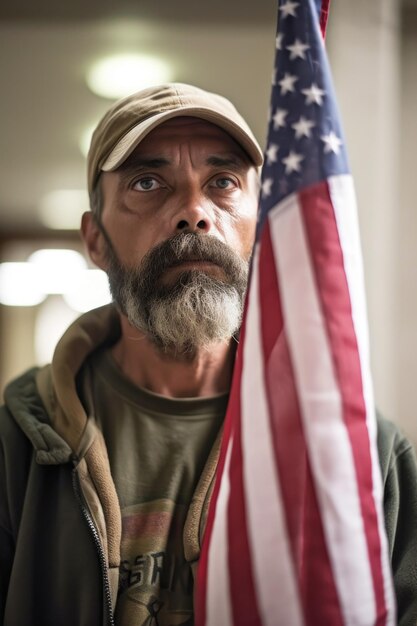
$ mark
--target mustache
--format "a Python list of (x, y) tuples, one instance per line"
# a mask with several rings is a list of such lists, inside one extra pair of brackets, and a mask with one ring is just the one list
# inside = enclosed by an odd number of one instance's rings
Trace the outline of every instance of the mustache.
[[(235, 290), (242, 298), (246, 290), (249, 270), (249, 260), (243, 258), (226, 244), (211, 235), (203, 235), (192, 233), (179, 233), (149, 249), (139, 264), (134, 267), (126, 267), (121, 263), (109, 237), (105, 237), (106, 241), (107, 270), (112, 297), (123, 313), (127, 314), (124, 301), (127, 294), (133, 295), (139, 301), (146, 312), (151, 303), (161, 298), (165, 299), (181, 293), (187, 288), (196, 287), (197, 276), (200, 289), (214, 290), (225, 288)], [(184, 270), (172, 285), (161, 285), (161, 279), (167, 269), (182, 262), (195, 260), (214, 263), (223, 270), (224, 278), (214, 278), (203, 272), (184, 268)]]
[(144, 257), (140, 265), (140, 273), (147, 276), (151, 275), (154, 280), (158, 279), (167, 269), (188, 261), (197, 261), (210, 262), (220, 266), (228, 278), (242, 271), (242, 264), (247, 265), (229, 246), (211, 235), (200, 235), (193, 233), (180, 233), (150, 249)]

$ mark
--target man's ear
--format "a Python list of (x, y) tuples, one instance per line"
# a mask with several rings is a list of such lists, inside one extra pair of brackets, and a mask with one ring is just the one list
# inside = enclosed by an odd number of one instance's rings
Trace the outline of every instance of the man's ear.
[(106, 247), (103, 235), (97, 223), (97, 221), (92, 211), (87, 211), (82, 215), (81, 226), (81, 235), (91, 260), (101, 269), (106, 270), (107, 265), (106, 258)]

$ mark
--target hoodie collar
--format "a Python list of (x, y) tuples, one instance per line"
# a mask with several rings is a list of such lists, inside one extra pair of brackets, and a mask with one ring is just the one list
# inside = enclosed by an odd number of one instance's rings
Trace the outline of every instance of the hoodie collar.
[(77, 319), (68, 329), (62, 337), (56, 347), (50, 368), (40, 370), (37, 375), (36, 380), (38, 391), (49, 415), (53, 428), (67, 444), (75, 455), (81, 457), (91, 442), (92, 434), (92, 426), (78, 395), (76, 383), (77, 375), (88, 356), (97, 348), (104, 343), (114, 343), (120, 334), (120, 327), (119, 316), (114, 305), (107, 305), (89, 312)]

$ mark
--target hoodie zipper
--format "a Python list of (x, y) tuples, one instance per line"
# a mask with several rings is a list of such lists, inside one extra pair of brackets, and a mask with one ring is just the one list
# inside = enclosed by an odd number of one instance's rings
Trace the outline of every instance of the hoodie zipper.
[(95, 544), (99, 559), (100, 567), (102, 574), (105, 599), (106, 603), (109, 626), (114, 626), (114, 621), (109, 580), (107, 570), (107, 565), (105, 556), (98, 532), (89, 510), (82, 492), (78, 474), (74, 467), (72, 481), (74, 491), (84, 517), (86, 521)]

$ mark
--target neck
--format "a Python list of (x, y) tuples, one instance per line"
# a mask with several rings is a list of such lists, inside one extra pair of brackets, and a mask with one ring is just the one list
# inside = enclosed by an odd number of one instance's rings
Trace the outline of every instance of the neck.
[(128, 378), (138, 386), (168, 397), (199, 397), (210, 396), (226, 393), (230, 387), (234, 361), (236, 343), (232, 340), (222, 343), (215, 343), (209, 348), (198, 350), (192, 358), (186, 355), (173, 355), (162, 352), (148, 337), (130, 325), (125, 316), (121, 315), (121, 337), (112, 350), (113, 357), (124, 374)]

